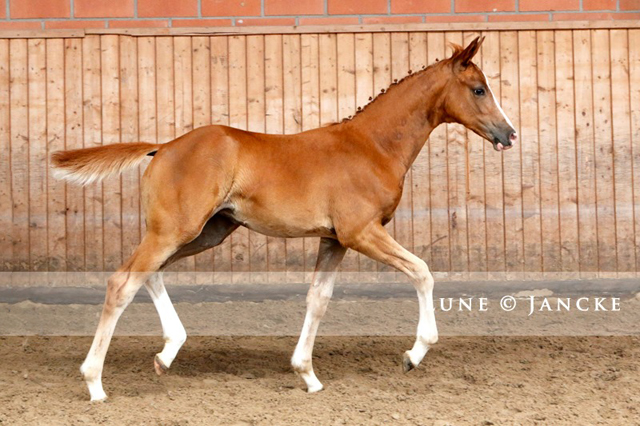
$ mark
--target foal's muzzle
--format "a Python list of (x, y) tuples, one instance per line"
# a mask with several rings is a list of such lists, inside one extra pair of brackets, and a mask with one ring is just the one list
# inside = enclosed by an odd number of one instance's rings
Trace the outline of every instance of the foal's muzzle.
[(492, 143), (495, 150), (498, 151), (502, 151), (510, 149), (514, 146), (518, 138), (516, 131), (511, 128), (507, 133), (503, 133), (499, 136), (494, 136)]

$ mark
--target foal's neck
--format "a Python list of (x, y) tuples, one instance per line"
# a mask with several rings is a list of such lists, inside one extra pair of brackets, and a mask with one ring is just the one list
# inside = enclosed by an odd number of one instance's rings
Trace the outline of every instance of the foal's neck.
[(360, 131), (368, 135), (373, 142), (399, 162), (405, 173), (412, 165), (433, 129), (443, 122), (443, 115), (441, 99), (446, 80), (438, 77), (441, 73), (437, 64), (408, 77), (390, 87), (386, 92), (378, 97), (352, 119), (350, 123)]

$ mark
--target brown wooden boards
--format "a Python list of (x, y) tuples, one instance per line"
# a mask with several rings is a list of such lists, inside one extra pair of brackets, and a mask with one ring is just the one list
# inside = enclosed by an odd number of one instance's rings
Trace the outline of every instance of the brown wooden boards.
[(594, 133), (593, 97), (591, 45), (591, 32), (581, 30), (573, 32), (573, 48), (574, 70), (576, 160), (578, 191), (578, 216), (580, 255), (580, 266), (581, 276), (594, 276), (598, 269), (598, 254), (596, 200), (596, 193)]
[(515, 147), (503, 156), (503, 188), (505, 251), (505, 265), (507, 278), (521, 277), (524, 270), (524, 244), (523, 221), (522, 186), (522, 153), (523, 145), (531, 142), (522, 138), (520, 122), (520, 101), (518, 43), (518, 32), (501, 32), (500, 37), (500, 66), (501, 70), (500, 79), (500, 101), (503, 109), (514, 125), (520, 137)]
[[(295, 133), (338, 121), (355, 113), (395, 80), (449, 55), (448, 42), (464, 44), (481, 34), (470, 27), (426, 32), (406, 27), (406, 31), (361, 31), (342, 33), (191, 35), (162, 36), (90, 35), (80, 38), (0, 38), (0, 222), (9, 231), (0, 235), (0, 269), (9, 271), (114, 270), (133, 251), (145, 229), (140, 194), (140, 175), (151, 158), (135, 171), (82, 188), (54, 181), (47, 166), (51, 151), (123, 141), (167, 142), (196, 127), (214, 123), (273, 133)], [(522, 273), (620, 277), (635, 273), (639, 266), (640, 205), (640, 147), (640, 30), (636, 29), (599, 27), (581, 29), (533, 28), (481, 32), (487, 37), (475, 62), (481, 65), (498, 100), (521, 134), (517, 147), (500, 155), (488, 143), (459, 125), (444, 125), (436, 129), (406, 177), (403, 196), (395, 218), (386, 228), (399, 242), (425, 260), (434, 271), (451, 272), (459, 279), (503, 276), (523, 279)], [(201, 283), (229, 278), (215, 274), (230, 272), (277, 272), (273, 280), (302, 281), (315, 266), (317, 239), (285, 240), (265, 237), (241, 228), (221, 245), (171, 269), (182, 272), (216, 272)], [(357, 253), (348, 253), (342, 272), (391, 272)]]
[(0, 40), (0, 204), (1, 208), (0, 215), (0, 225), (5, 232), (0, 233), (0, 272), (9, 271), (13, 270), (13, 235), (11, 231), (13, 225), (12, 222), (12, 179), (11, 166), (12, 162), (11, 153), (11, 132), (10, 127), (11, 123), (10, 110), (11, 112), (10, 97), (11, 86), (10, 73), (11, 68), (10, 59), (9, 40)]

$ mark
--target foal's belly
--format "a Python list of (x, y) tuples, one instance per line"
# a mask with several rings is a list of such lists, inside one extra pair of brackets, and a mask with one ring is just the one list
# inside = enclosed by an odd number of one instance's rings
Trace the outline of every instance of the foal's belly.
[(230, 211), (228, 215), (241, 224), (246, 227), (257, 232), (268, 236), (288, 238), (303, 237), (330, 237), (335, 236), (333, 226), (329, 217), (304, 209), (275, 209), (262, 207), (248, 201), (237, 203)]

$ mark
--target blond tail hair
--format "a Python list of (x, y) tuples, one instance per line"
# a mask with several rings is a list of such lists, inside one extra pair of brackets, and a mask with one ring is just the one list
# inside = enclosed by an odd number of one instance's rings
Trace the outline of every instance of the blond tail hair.
[(144, 160), (145, 156), (154, 154), (161, 145), (149, 143), (140, 142), (136, 143), (121, 143), (89, 148), (63, 151), (59, 151), (52, 154), (53, 177), (64, 180), (83, 186), (94, 182), (98, 182), (110, 176), (117, 175), (128, 169), (136, 167)]

